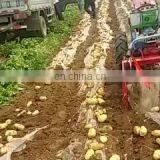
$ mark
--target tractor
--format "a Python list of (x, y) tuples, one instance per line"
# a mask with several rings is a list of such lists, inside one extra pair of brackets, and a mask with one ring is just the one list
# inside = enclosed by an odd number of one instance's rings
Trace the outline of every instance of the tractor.
[[(125, 76), (127, 76), (127, 72), (130, 71), (135, 71), (136, 75), (137, 76), (142, 78), (142, 82), (138, 83), (144, 86), (142, 87), (147, 89), (144, 92), (144, 97), (143, 102), (145, 98), (151, 98), (152, 95), (154, 99), (155, 97), (155, 93), (152, 93), (149, 95), (146, 94), (155, 89), (155, 85), (151, 84), (153, 83), (149, 81), (148, 82), (147, 77), (143, 76), (143, 70), (150, 68), (150, 69), (154, 67), (154, 66), (158, 66), (160, 62), (160, 7), (156, 1), (154, 0), (133, 0), (133, 6), (129, 18), (130, 33), (131, 37), (130, 43), (128, 43), (127, 37), (125, 33), (119, 33), (116, 35), (115, 46), (115, 55), (116, 61), (118, 65), (121, 68), (123, 76), (122, 77), (122, 98), (123, 106), (128, 107), (130, 106), (130, 99), (131, 101), (129, 90), (129, 82), (126, 81)], [(154, 105), (150, 103), (149, 103), (148, 105)], [(159, 94), (159, 91), (156, 93)], [(138, 94), (137, 96), (140, 98)], [(133, 88), (132, 91), (134, 91)], [(134, 93), (137, 94), (139, 93)]]

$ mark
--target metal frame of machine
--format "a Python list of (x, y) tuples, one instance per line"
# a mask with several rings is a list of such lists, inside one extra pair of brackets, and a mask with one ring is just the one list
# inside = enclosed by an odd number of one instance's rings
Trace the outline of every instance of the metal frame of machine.
[[(130, 45), (129, 44), (129, 49), (127, 55), (123, 57), (122, 64), (121, 68), (122, 66), (123, 79), (122, 86), (123, 106), (127, 107), (129, 106), (128, 93), (127, 83), (125, 79), (126, 71), (129, 70), (136, 70), (136, 73), (138, 76), (143, 78), (143, 69), (146, 66), (153, 66), (160, 63), (160, 30), (157, 30), (157, 32), (152, 31), (152, 30), (156, 28), (160, 28), (160, 10), (155, 0), (133, 0), (134, 8), (130, 16), (134, 15), (133, 20), (137, 23), (134, 27), (134, 25), (130, 23), (131, 33), (132, 37), (132, 41)], [(147, 78), (144, 78), (143, 83), (146, 88), (150, 88), (153, 86), (147, 80)], [(142, 21), (138, 24), (136, 20), (136, 16)], [(144, 33), (146, 30), (146, 28), (151, 30), (151, 34), (147, 29), (148, 33)], [(126, 58), (128, 54), (129, 58)], [(143, 32), (143, 35), (141, 35), (142, 33)]]

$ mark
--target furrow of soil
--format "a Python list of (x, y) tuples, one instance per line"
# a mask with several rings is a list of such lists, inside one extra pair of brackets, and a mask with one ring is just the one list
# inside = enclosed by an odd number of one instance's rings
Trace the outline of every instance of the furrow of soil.
[[(146, 119), (144, 115), (141, 114), (136, 112), (135, 110), (131, 110), (125, 111), (122, 105), (121, 89), (121, 85), (116, 83), (112, 84), (107, 84), (107, 82), (105, 87), (106, 95), (106, 106), (109, 117), (108, 123), (112, 125), (113, 129), (113, 130), (110, 134), (114, 137), (114, 141), (112, 141), (110, 145), (112, 146), (112, 148), (106, 152), (111, 153), (116, 153), (120, 155), (122, 159), (123, 160), (151, 160), (152, 158), (153, 151), (159, 147), (155, 142), (155, 140), (150, 134), (151, 130), (159, 129), (160, 127), (151, 120), (150, 119)], [(109, 13), (112, 19), (112, 21), (110, 24), (111, 28), (112, 28), (114, 33), (116, 33), (120, 31), (116, 13), (115, 11), (116, 9), (114, 5), (113, 4), (117, 1), (115, 0), (110, 3)], [(115, 69), (116, 65), (114, 55), (115, 50), (114, 49), (114, 42), (111, 47), (110, 54), (108, 54), (106, 62), (106, 68), (109, 69)], [(148, 129), (149, 133), (145, 138), (133, 135), (133, 127), (138, 125), (141, 126), (143, 125)]]
[[(28, 142), (26, 149), (23, 151), (12, 155), (12, 160), (55, 160), (58, 151), (67, 147), (74, 138), (83, 139), (84, 133), (81, 126), (76, 126), (79, 110), (81, 104), (84, 99), (83, 95), (77, 95), (80, 87), (80, 83), (65, 83), (52, 83), (51, 85), (39, 84), (29, 84), (31, 83), (24, 84), (25, 88), (24, 92), (17, 95), (17, 99), (9, 106), (5, 109), (1, 110), (0, 117), (1, 115), (0, 121), (4, 121), (7, 119), (12, 119), (13, 122), (20, 123), (26, 126), (25, 131), (18, 136), (23, 136), (30, 131), (34, 130), (36, 128), (42, 127), (48, 125), (47, 129), (43, 130), (36, 135), (33, 141)], [(89, 36), (87, 37), (86, 41), (79, 46), (73, 64), (71, 64), (71, 69), (80, 69), (85, 67), (84, 63), (84, 59), (87, 53), (87, 48), (92, 45), (96, 39), (97, 35), (96, 21), (93, 21), (89, 32)], [(37, 110), (41, 111), (39, 115), (34, 117), (28, 115), (24, 115), (20, 117), (16, 117), (17, 113), (15, 111), (16, 108), (24, 109), (32, 111)], [(46, 96), (47, 100), (42, 103), (39, 99), (40, 96)], [(26, 108), (27, 102), (32, 100), (33, 104), (30, 108)], [(40, 85), (41, 89), (37, 91), (34, 89), (36, 85)], [(81, 153), (83, 148), (80, 148)], [(0, 133), (4, 134), (4, 131)], [(4, 138), (3, 142), (6, 142)]]

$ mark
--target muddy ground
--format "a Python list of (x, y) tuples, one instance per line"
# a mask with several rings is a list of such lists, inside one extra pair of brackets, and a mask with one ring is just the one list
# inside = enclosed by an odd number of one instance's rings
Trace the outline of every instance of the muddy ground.
[[(26, 130), (20, 135), (22, 136), (36, 128), (48, 125), (47, 129), (40, 131), (31, 142), (28, 142), (26, 149), (23, 151), (12, 155), (12, 160), (56, 160), (56, 155), (58, 151), (67, 147), (73, 139), (78, 139), (83, 142), (86, 138), (86, 131), (82, 130), (84, 128), (80, 123), (77, 127), (77, 122), (79, 110), (81, 104), (85, 98), (85, 93), (81, 95), (77, 94), (80, 88), (80, 83), (52, 83), (51, 85), (39, 84), (25, 84), (25, 89), (22, 93), (18, 94), (15, 101), (4, 109), (0, 109), (0, 121), (3, 121), (7, 119), (11, 119), (15, 122), (21, 123), (26, 126)], [(143, 125), (147, 127), (150, 132), (155, 129), (159, 129), (160, 127), (152, 121), (147, 119), (142, 115), (133, 110), (125, 111), (121, 103), (121, 88), (120, 84), (112, 83), (106, 84), (105, 85), (105, 101), (106, 99), (105, 107), (109, 116), (108, 121), (105, 123), (113, 126), (113, 130), (108, 133), (113, 139), (109, 142), (106, 151), (107, 158), (113, 154), (111, 153), (116, 153), (120, 155), (122, 160), (152, 160), (153, 150), (159, 147), (155, 142), (155, 140), (148, 133), (148, 136), (144, 138), (133, 135), (132, 130), (135, 125)], [(84, 63), (84, 59), (87, 54), (87, 48), (91, 46), (100, 39), (97, 30), (97, 20), (92, 20), (92, 25), (89, 32), (89, 35), (84, 43), (79, 46), (73, 62), (69, 67), (73, 69), (81, 69), (85, 67)], [(35, 117), (25, 115), (21, 117), (16, 117), (17, 113), (15, 111), (16, 108), (26, 109), (26, 105), (29, 100), (33, 101), (33, 105), (31, 107), (31, 111), (38, 109), (41, 113)], [(114, 5), (115, 0), (110, 1), (110, 5), (109, 14), (112, 20), (109, 24), (114, 33), (119, 32), (119, 25), (115, 11)], [(106, 69), (115, 69), (116, 67), (114, 57), (114, 39), (113, 41), (108, 55), (106, 58)], [(39, 101), (39, 97), (44, 95), (47, 96), (47, 101), (43, 102)], [(83, 153), (83, 148), (77, 148), (77, 157)], [(37, 91), (34, 89), (36, 85), (40, 85), (41, 89)], [(75, 158), (75, 160), (82, 159), (84, 158)]]

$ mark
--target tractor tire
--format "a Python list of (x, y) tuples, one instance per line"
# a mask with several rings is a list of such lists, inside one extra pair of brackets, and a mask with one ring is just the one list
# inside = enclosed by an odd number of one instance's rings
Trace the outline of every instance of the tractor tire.
[(43, 16), (39, 16), (39, 27), (37, 28), (39, 28), (38, 32), (38, 36), (45, 38), (47, 35), (47, 26), (45, 18)]
[(118, 33), (115, 38), (115, 57), (117, 65), (120, 67), (124, 56), (126, 56), (128, 49), (128, 47), (127, 38), (125, 33)]

